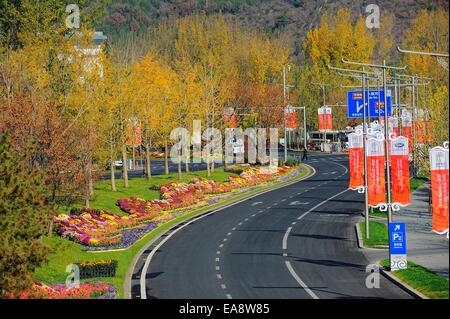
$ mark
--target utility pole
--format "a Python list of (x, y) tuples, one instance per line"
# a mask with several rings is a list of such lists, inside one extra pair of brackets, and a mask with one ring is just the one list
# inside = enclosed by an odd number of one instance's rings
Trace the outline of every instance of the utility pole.
[[(330, 86), (330, 84), (324, 83), (310, 82), (314, 85), (316, 85), (320, 87), (322, 91), (323, 98), (323, 102), (322, 106), (324, 111), (325, 111), (326, 105), (326, 86)], [(326, 136), (327, 129), (326, 124), (326, 120), (324, 120), (324, 126), (325, 124), (323, 136), (324, 140), (323, 149), (325, 152)]]
[(286, 67), (287, 66), (283, 65), (283, 106), (284, 126), (284, 158), (285, 164), (287, 161), (287, 121), (286, 116), (287, 118), (286, 107)]

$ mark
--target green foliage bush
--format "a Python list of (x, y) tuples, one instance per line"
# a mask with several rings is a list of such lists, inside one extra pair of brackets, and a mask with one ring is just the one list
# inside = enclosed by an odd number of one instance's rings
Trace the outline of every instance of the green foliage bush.
[(13, 154), (7, 133), (0, 136), (0, 258), (0, 295), (5, 292), (18, 293), (30, 287), (33, 283), (32, 276), (35, 269), (45, 262), (49, 249), (42, 241), (41, 237), (45, 234), (51, 218), (50, 209), (45, 203), (46, 193), (42, 176), (34, 171), (27, 170), (18, 157)]

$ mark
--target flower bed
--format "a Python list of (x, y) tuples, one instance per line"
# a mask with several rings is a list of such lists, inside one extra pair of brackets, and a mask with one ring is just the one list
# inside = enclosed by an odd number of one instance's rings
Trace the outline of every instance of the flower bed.
[(147, 233), (157, 227), (158, 224), (171, 220), (176, 210), (185, 207), (192, 207), (201, 203), (210, 204), (217, 202), (212, 198), (205, 198), (209, 195), (229, 194), (238, 190), (262, 184), (273, 180), (281, 175), (286, 175), (290, 168), (285, 166), (271, 171), (263, 169), (247, 168), (238, 176), (234, 177), (230, 176), (228, 181), (221, 183), (210, 180), (198, 178), (194, 179), (189, 183), (182, 183), (170, 182), (160, 186), (160, 199), (146, 200), (133, 197), (126, 199), (120, 199), (117, 203), (120, 208), (129, 215), (123, 216), (106, 211), (85, 208), (72, 210), (70, 214), (60, 214), (55, 217), (56, 231), (63, 237), (84, 245), (86, 250), (92, 251), (127, 248)]
[(35, 283), (31, 288), (24, 291), (17, 295), (9, 294), (5, 294), (2, 298), (11, 299), (114, 299), (117, 294), (117, 290), (113, 285), (102, 282), (89, 282), (87, 283), (82, 283), (77, 287), (69, 288), (62, 284), (57, 284), (49, 286), (41, 283)]

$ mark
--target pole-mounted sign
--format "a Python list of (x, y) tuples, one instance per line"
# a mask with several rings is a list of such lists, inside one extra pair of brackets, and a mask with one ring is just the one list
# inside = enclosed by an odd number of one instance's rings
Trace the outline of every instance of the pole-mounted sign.
[(348, 136), (349, 150), (349, 166), (350, 176), (349, 189), (356, 190), (360, 192), (364, 192), (364, 160), (363, 135), (362, 130), (358, 130), (354, 133), (350, 133)]
[[(384, 116), (385, 112), (385, 103), (384, 90), (371, 90), (365, 92), (366, 108), (366, 113), (368, 117), (375, 117)], [(363, 118), (363, 95), (362, 91), (348, 91), (347, 94), (347, 100), (348, 104), (347, 117), (350, 118)], [(392, 112), (391, 92), (389, 89), (387, 92), (387, 108), (388, 116), (391, 116)]]
[(389, 225), (390, 261), (391, 259), (390, 266), (392, 271), (404, 269), (407, 269), (407, 259), (406, 236), (406, 227), (404, 222), (390, 222)]
[(402, 136), (398, 136), (400, 137), (390, 139), (391, 169), (392, 193), (392, 205), (405, 206), (410, 204), (410, 194), (409, 157), (408, 151), (409, 147), (408, 144), (409, 142), (407, 138)]
[(435, 147), (430, 150), (431, 189), (432, 197), (432, 213), (433, 215), (432, 230), (439, 234), (449, 234), (449, 155), (448, 142), (444, 144), (445, 147)]
[(385, 167), (384, 155), (385, 157), (384, 137), (381, 135), (377, 135), (376, 137), (368, 138), (366, 146), (367, 166), (368, 188), (368, 205), (374, 207), (385, 206), (386, 200), (385, 173), (384, 171)]

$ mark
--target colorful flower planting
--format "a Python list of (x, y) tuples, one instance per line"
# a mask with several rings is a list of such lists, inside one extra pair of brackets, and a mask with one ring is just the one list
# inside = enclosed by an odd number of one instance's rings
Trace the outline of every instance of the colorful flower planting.
[(202, 203), (206, 205), (216, 202), (214, 198), (207, 198), (208, 196), (220, 194), (229, 194), (241, 188), (246, 188), (268, 182), (289, 172), (290, 168), (286, 166), (271, 171), (254, 168), (249, 168), (236, 177), (229, 177), (228, 181), (222, 183), (200, 178), (194, 179), (189, 183), (170, 182), (160, 186), (160, 199), (146, 200), (132, 197), (118, 200), (117, 205), (129, 215), (123, 216), (106, 211), (85, 208), (72, 210), (70, 214), (58, 214), (55, 218), (57, 232), (63, 237), (84, 245), (86, 250), (92, 251), (127, 248), (147, 233), (157, 227), (158, 224), (171, 220), (178, 208), (189, 207)]
[(24, 291), (17, 295), (5, 294), (2, 298), (11, 299), (114, 299), (117, 293), (117, 289), (113, 285), (102, 282), (91, 282), (87, 283), (82, 283), (77, 287), (69, 288), (62, 284), (58, 284), (49, 286), (41, 283), (35, 283), (31, 288)]

